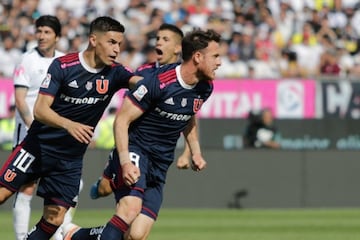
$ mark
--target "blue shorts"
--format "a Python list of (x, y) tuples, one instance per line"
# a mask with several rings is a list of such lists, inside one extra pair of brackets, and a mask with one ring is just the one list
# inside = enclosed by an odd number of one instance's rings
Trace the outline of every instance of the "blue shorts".
[(131, 145), (129, 149), (130, 153), (130, 158), (134, 164), (140, 168), (140, 179), (133, 185), (129, 187), (123, 182), (122, 173), (118, 154), (116, 148), (109, 154), (109, 160), (103, 172), (103, 177), (109, 180), (114, 193), (115, 201), (118, 202), (123, 196), (136, 196), (142, 198), (143, 204), (141, 213), (142, 213), (156, 220), (159, 211), (163, 200), (163, 189), (165, 182), (167, 171), (171, 163), (170, 161), (162, 162), (157, 159), (152, 159), (139, 148)]
[(5, 163), (0, 171), (0, 184), (13, 192), (17, 192), (24, 184), (38, 180), (37, 195), (43, 197), (45, 205), (51, 204), (60, 205), (66, 207), (73, 207), (76, 205), (79, 192), (79, 187), (81, 178), (82, 162), (82, 156), (71, 157), (69, 156), (58, 156), (52, 152), (47, 150), (35, 139), (30, 140), (23, 142), (15, 148)]

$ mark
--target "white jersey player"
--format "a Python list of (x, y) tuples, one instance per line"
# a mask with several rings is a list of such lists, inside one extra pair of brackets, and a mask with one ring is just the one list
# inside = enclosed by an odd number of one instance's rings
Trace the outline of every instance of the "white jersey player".
[(41, 83), (46, 76), (47, 70), (54, 58), (59, 57), (65, 54), (56, 50), (55, 50), (52, 57), (45, 57), (39, 48), (36, 47), (23, 54), (20, 64), (16, 68), (13, 79), (16, 93), (16, 95), (21, 95), (16, 97), (16, 105), (17, 109), (16, 114), (16, 129), (14, 137), (14, 146), (18, 145), (23, 140), (27, 133), (27, 131), (33, 119), (33, 109), (38, 93)]

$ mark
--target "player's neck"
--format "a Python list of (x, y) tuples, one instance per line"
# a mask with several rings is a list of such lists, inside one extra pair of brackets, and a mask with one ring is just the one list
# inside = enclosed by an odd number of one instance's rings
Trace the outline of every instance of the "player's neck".
[(55, 48), (43, 49), (41, 49), (37, 48), (37, 51), (45, 58), (53, 58), (55, 55)]
[(198, 83), (199, 81), (196, 75), (196, 69), (193, 65), (188, 62), (189, 63), (182, 63), (180, 66), (180, 74), (184, 82), (189, 85), (194, 85)]
[(102, 62), (101, 64), (97, 63), (96, 56), (95, 52), (93, 51), (86, 50), (83, 52), (83, 56), (84, 60), (89, 67), (96, 69), (103, 68), (104, 66), (104, 65)]

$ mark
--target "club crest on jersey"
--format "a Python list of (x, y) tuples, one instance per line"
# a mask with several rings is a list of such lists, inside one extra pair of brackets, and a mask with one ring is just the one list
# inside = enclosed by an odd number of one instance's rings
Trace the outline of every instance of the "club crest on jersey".
[(92, 89), (93, 87), (93, 83), (91, 82), (87, 82), (85, 86), (86, 90), (88, 90), (88, 91)]
[(200, 110), (203, 103), (203, 99), (194, 99), (193, 107), (193, 111), (196, 112)]
[(51, 74), (48, 73), (43, 81), (42, 80), (41, 87), (44, 88), (48, 88), (51, 80)]
[(133, 95), (138, 101), (141, 101), (143, 97), (147, 94), (148, 90), (147, 89), (144, 85), (140, 85), (142, 86), (139, 86), (135, 92), (134, 91)]
[(97, 79), (96, 82), (96, 89), (99, 94), (106, 94), (104, 93), (108, 92), (109, 84), (109, 80), (107, 79)]
[(15, 178), (17, 175), (16, 173), (9, 169), (8, 168), (4, 176), (5, 181), (10, 182), (12, 182)]
[(187, 104), (187, 99), (186, 98), (182, 98), (181, 105), (183, 107), (185, 107)]

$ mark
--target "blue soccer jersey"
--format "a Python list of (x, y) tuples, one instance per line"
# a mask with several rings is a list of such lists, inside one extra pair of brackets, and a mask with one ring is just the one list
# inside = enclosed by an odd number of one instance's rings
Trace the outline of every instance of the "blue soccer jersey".
[[(46, 78), (42, 83), (40, 90), (40, 94), (47, 94), (55, 97), (51, 108), (60, 115), (71, 120), (95, 127), (115, 92), (122, 88), (128, 88), (129, 84), (129, 80), (134, 74), (119, 64), (114, 64), (111, 66), (107, 66), (101, 69), (95, 69), (88, 66), (83, 59), (82, 52), (78, 53), (72, 53), (56, 59), (50, 66)], [(73, 155), (82, 155), (86, 149), (87, 145), (79, 142), (68, 133), (65, 129), (59, 128), (54, 128), (35, 120), (29, 130), (29, 135), (33, 136), (36, 135), (40, 141), (44, 139), (44, 144), (51, 144), (52, 150), (58, 153)]]
[(126, 95), (131, 101), (145, 112), (141, 117), (131, 124), (129, 131), (129, 144), (139, 146), (156, 158), (165, 161), (173, 161), (176, 144), (181, 133), (187, 126), (189, 121), (194, 114), (199, 111), (202, 105), (209, 97), (213, 89), (212, 81), (201, 81), (193, 86), (187, 85), (180, 76), (180, 66), (177, 64), (169, 64), (157, 69), (153, 71), (145, 71), (141, 74), (145, 78), (137, 83), (137, 87)]

